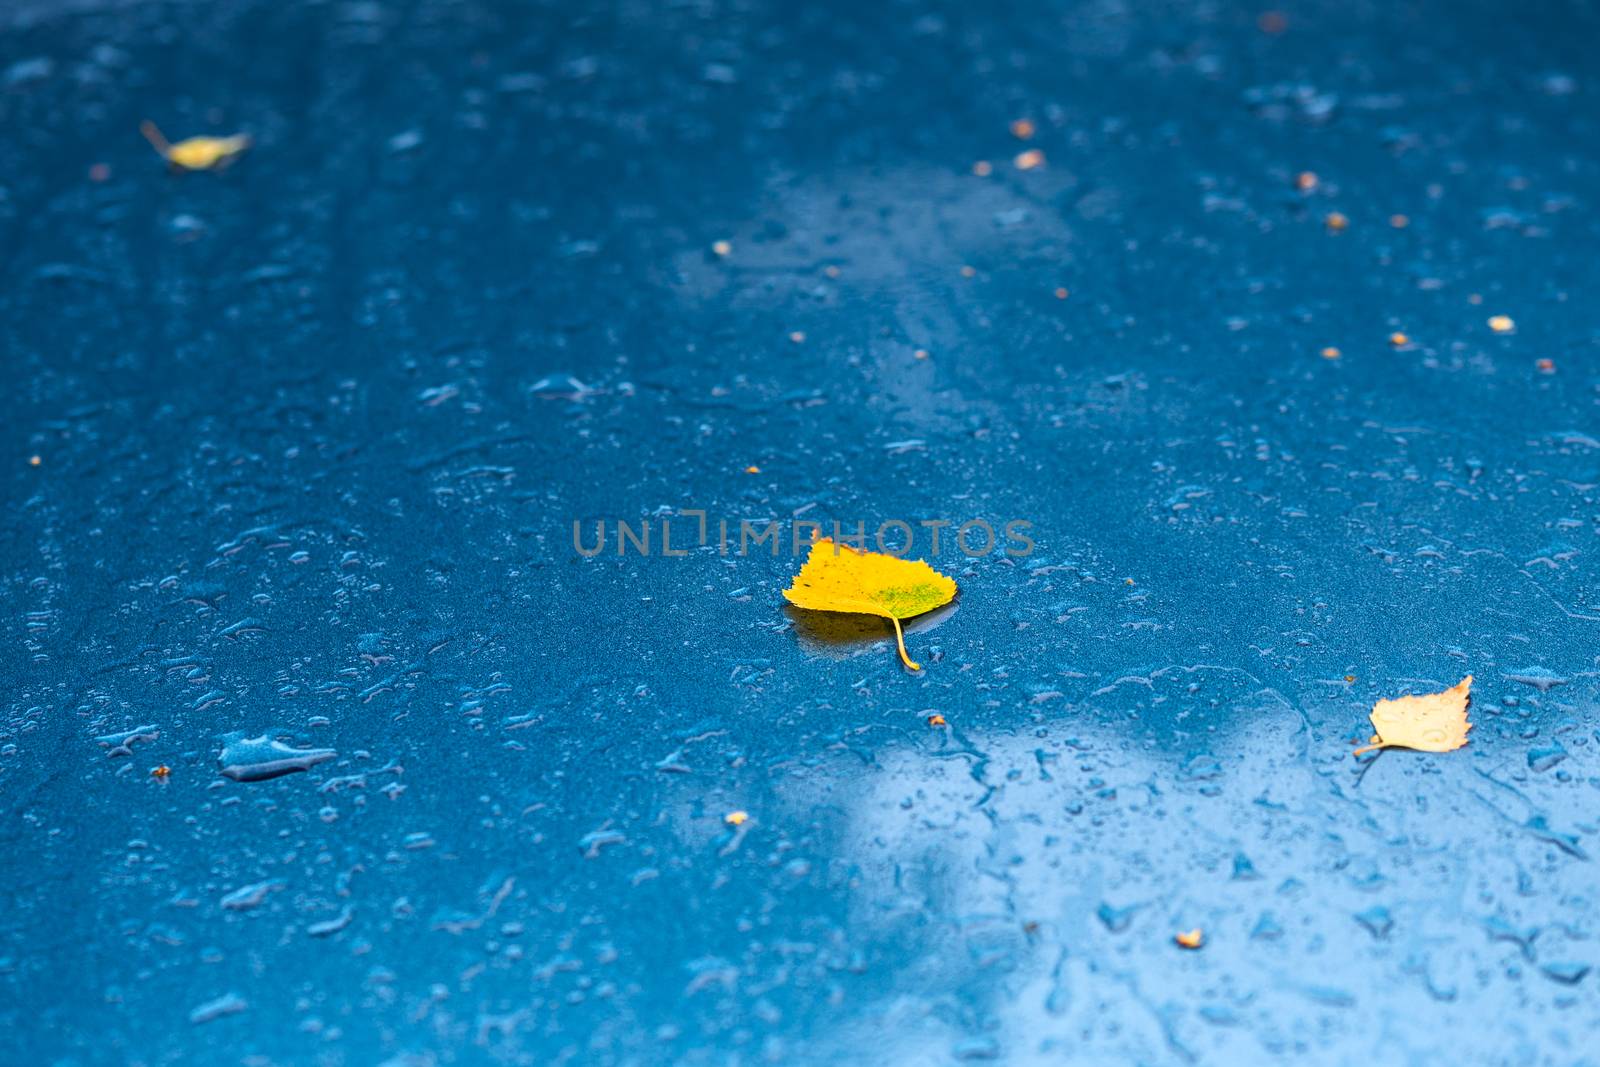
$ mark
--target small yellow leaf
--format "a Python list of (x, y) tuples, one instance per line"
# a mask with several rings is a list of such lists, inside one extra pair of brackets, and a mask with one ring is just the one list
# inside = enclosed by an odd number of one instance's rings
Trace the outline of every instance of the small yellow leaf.
[(248, 135), (240, 134), (224, 137), (199, 136), (186, 139), (175, 144), (169, 143), (154, 123), (147, 120), (141, 124), (141, 132), (163, 158), (173, 166), (185, 170), (206, 170), (225, 165), (249, 147), (251, 140)]
[(866, 614), (887, 618), (894, 622), (901, 660), (913, 671), (921, 668), (906, 653), (900, 620), (919, 615), (950, 602), (958, 591), (955, 582), (924, 562), (900, 559), (886, 554), (860, 551), (822, 537), (813, 543), (806, 561), (783, 596), (795, 606), (809, 610)]
[(1472, 724), (1468, 722), (1467, 711), (1473, 678), (1469, 675), (1455, 686), (1438, 693), (1379, 700), (1369, 714), (1376, 733), (1370, 744), (1354, 751), (1356, 755), (1386, 747), (1402, 747), (1431, 752), (1447, 752), (1465, 746)]

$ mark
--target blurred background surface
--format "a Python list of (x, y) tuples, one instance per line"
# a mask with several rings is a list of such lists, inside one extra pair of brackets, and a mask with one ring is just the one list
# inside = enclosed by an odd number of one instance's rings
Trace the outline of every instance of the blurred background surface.
[[(486, 1063), (1592, 1063), (1600, 1006), (1594, 853), (1600, 846), (1597, 329), (1597, 9), (1582, 3), (533, 3), (259, 0), (25, 3), (0, 28), (0, 500), (1, 1023), (19, 1063)], [(781, 607), (792, 556), (578, 557), (571, 522), (660, 520), (686, 508), (738, 519), (1032, 521), (1032, 556), (935, 557), (962, 594), (907, 635), (923, 672), (904, 673), (879, 622), (828, 629)], [(1351, 758), (1375, 698), (1442, 688), (1472, 673), (1474, 734), (1461, 752)], [(137, 132), (150, 118), (172, 138), (249, 132), (255, 143), (224, 172), (171, 174)], [(1206, 945), (1185, 953), (1172, 935), (1198, 926)]]

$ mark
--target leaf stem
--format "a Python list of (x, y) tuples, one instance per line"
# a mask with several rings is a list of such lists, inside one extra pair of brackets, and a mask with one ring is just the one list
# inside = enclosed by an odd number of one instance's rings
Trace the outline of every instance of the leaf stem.
[(905, 645), (900, 620), (896, 617), (890, 616), (896, 631), (899, 655), (902, 660), (911, 671), (920, 671), (920, 665), (909, 658)]
[(171, 146), (154, 122), (147, 119), (140, 124), (140, 131), (163, 158), (170, 158), (170, 152)]

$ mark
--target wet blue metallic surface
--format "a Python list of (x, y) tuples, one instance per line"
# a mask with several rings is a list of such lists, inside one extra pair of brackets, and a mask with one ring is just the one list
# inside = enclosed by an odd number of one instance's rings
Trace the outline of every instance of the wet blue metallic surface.
[[(1600, 171), (1592, 5), (1291, 4), (1282, 34), (1228, 5), (574, 5), (297, 1), (23, 7), (0, 34), (0, 345), (8, 386), (1, 436), (0, 800), (8, 904), (0, 914), (0, 1024), (19, 1063), (486, 1063), (1593, 1063), (1600, 999), (1597, 518)], [(899, 667), (885, 625), (827, 628), (781, 607), (792, 556), (578, 557), (570, 522), (661, 520), (686, 508), (738, 519), (1032, 521), (1032, 556), (939, 554), (961, 597), (907, 634), (922, 673)], [(1458, 752), (1351, 758), (1373, 699), (1449, 685), (1475, 675), (1472, 744)], [(250, 130), (257, 145), (226, 174), (168, 175), (135, 131), (150, 116), (173, 136)], [(1007, 123), (1025, 115), (1048, 163), (1023, 173)], [(1184, 953), (1171, 936), (1198, 925), (1206, 946)]]

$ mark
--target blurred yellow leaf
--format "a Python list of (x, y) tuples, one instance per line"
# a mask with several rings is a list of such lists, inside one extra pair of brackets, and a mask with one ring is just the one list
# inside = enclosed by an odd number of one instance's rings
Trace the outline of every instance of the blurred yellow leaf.
[(175, 144), (169, 143), (153, 122), (147, 120), (140, 125), (141, 132), (163, 158), (173, 166), (185, 170), (204, 170), (224, 166), (249, 147), (251, 140), (248, 135), (238, 134), (225, 137), (198, 136), (186, 139)]
[(859, 551), (823, 537), (814, 542), (803, 566), (783, 595), (794, 605), (807, 610), (867, 614), (891, 619), (895, 627), (901, 660), (912, 670), (920, 670), (920, 665), (912, 661), (906, 652), (900, 620), (919, 615), (950, 602), (958, 591), (955, 582), (924, 562), (901, 559), (881, 553)]
[(1465, 746), (1472, 724), (1468, 722), (1467, 711), (1473, 678), (1469, 675), (1455, 686), (1438, 693), (1379, 700), (1369, 715), (1376, 731), (1371, 744), (1355, 750), (1356, 755), (1386, 747), (1402, 747), (1431, 752), (1447, 752)]

